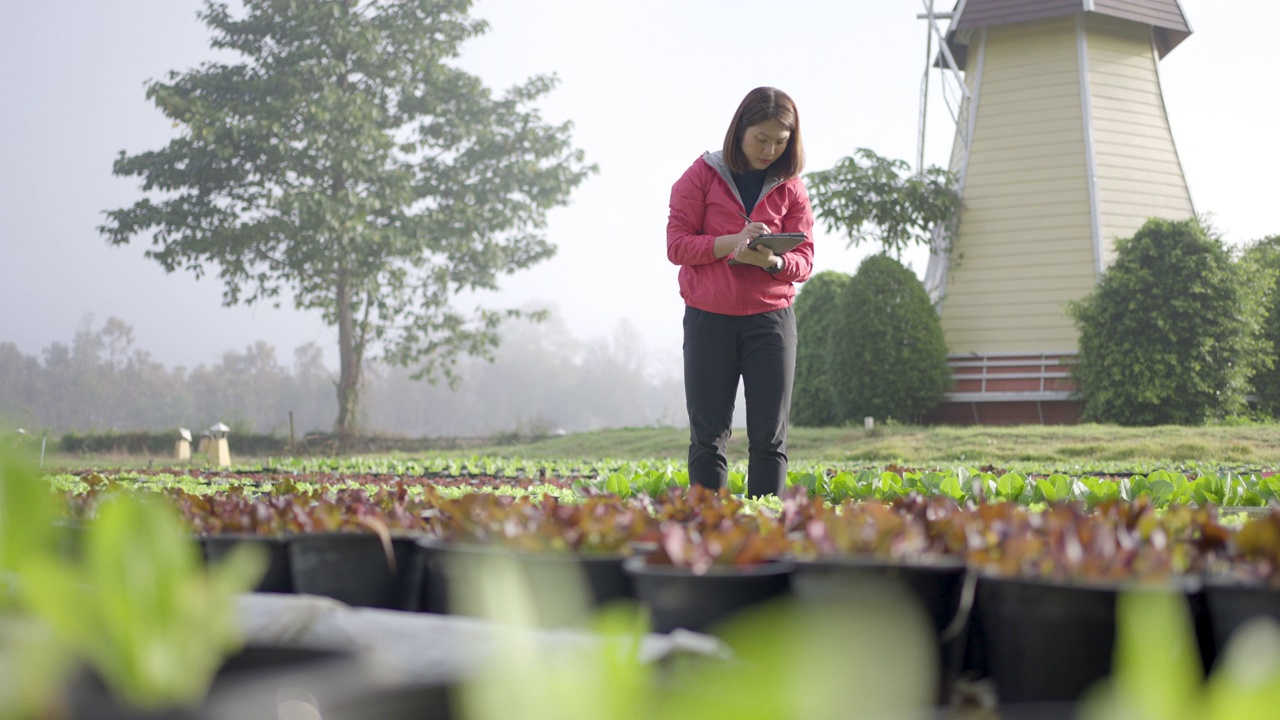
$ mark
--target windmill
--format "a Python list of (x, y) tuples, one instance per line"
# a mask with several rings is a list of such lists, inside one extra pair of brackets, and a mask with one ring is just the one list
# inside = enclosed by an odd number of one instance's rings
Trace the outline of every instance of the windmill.
[(934, 14), (932, 0), (923, 0), (931, 39), (939, 38), (940, 52), (931, 56), (923, 82), (919, 162), (922, 163), (929, 66), (941, 68), (945, 98), (957, 125), (949, 168), (955, 174), (963, 205), (959, 221), (948, 238), (938, 231), (924, 283), (938, 306), (956, 383), (937, 413), (939, 422), (1074, 422), (1077, 410), (1067, 367), (1077, 350), (1077, 332), (1065, 304), (1088, 295), (1113, 257), (1115, 239), (1131, 236), (1151, 217), (1182, 220), (1195, 215), (1162, 100), (1158, 61), (1192, 33), (1177, 0), (960, 0), (950, 13)]

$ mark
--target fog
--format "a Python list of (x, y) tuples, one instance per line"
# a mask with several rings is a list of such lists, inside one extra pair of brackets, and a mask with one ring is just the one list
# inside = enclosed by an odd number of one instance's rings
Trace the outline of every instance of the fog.
[[(288, 350), (260, 341), (193, 368), (164, 366), (134, 342), (132, 327), (116, 317), (97, 322), (88, 316), (70, 340), (51, 344), (36, 355), (24, 354), (11, 343), (0, 343), (0, 428), (50, 433), (198, 429), (223, 421), (237, 431), (285, 436), (328, 431), (336, 418), (335, 373), (324, 365), (322, 349), (313, 342)], [(679, 369), (648, 355), (635, 329), (623, 321), (610, 337), (582, 342), (554, 316), (544, 323), (507, 322), (493, 362), (471, 357), (460, 362), (456, 387), (411, 379), (408, 369), (367, 362), (362, 392), (360, 432), (411, 437), (474, 437), (514, 433), (529, 437), (614, 427), (687, 426)]]

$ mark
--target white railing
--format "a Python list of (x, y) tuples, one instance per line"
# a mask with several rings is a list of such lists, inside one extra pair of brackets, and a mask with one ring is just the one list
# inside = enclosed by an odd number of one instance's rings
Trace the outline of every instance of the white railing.
[[(978, 355), (953, 355), (948, 357), (948, 365), (952, 368), (955, 385), (968, 385), (972, 387), (946, 393), (945, 400), (951, 402), (984, 402), (1066, 400), (1071, 397), (1072, 391), (1061, 387), (1071, 376), (1067, 366), (1076, 356), (1071, 352), (1044, 352), (1040, 353), (1009, 353)], [(1008, 381), (1031, 386), (1015, 389), (991, 387), (996, 384), (1009, 385)]]

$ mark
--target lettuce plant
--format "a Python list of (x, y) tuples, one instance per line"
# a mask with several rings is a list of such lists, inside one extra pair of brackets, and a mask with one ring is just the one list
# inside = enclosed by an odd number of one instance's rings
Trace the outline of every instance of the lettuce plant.
[(118, 697), (142, 709), (195, 705), (202, 700), (224, 658), (243, 643), (235, 616), (234, 596), (254, 588), (265, 569), (265, 558), (249, 547), (239, 547), (221, 564), (205, 569), (197, 549), (174, 511), (151, 498), (121, 494), (102, 504), (86, 531), (83, 559), (72, 561), (63, 559), (26, 566), (23, 573), (22, 599), (31, 612), (50, 626), (61, 643), (86, 659)]
[(472, 493), (455, 499), (435, 498), (432, 510), (427, 513), (426, 524), (431, 533), (449, 541), (493, 545), (526, 552), (574, 552), (604, 554), (630, 554), (638, 543), (652, 543), (656, 538), (657, 522), (639, 502), (608, 496), (588, 496), (575, 503), (565, 503), (550, 495), (538, 501), (483, 493)]
[(793, 551), (800, 558), (863, 556), (872, 556), (886, 561), (922, 563), (935, 562), (943, 556), (961, 557), (966, 547), (965, 524), (969, 514), (948, 498), (936, 496), (927, 498), (913, 493), (888, 503), (847, 501), (836, 507), (813, 502), (808, 520), (792, 543)]
[(1227, 531), (1218, 524), (1214, 509), (1177, 506), (1158, 513), (1149, 501), (1128, 502), (1116, 500), (1103, 503), (1090, 510), (1077, 503), (1052, 504), (1039, 514), (1010, 503), (985, 504), (975, 507), (966, 526), (968, 562), (971, 566), (992, 574), (1063, 581), (1163, 583), (1177, 577), (1201, 573), (1226, 551)]

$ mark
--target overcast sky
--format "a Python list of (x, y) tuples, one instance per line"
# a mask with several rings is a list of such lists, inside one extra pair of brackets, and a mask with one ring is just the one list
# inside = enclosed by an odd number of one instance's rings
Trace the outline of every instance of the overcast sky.
[[(538, 105), (549, 121), (573, 120), (575, 143), (600, 170), (575, 191), (570, 205), (550, 213), (548, 236), (560, 248), (553, 260), (504, 280), (502, 293), (476, 300), (491, 306), (550, 305), (580, 340), (610, 336), (625, 319), (641, 336), (654, 360), (677, 369), (682, 308), (674, 268), (665, 258), (665, 226), (670, 185), (702, 151), (718, 148), (735, 106), (750, 88), (772, 84), (792, 94), (800, 111), (811, 170), (824, 170), (859, 147), (914, 162), (926, 34), (919, 0), (643, 0), (478, 0), (472, 13), (491, 22), (491, 32), (465, 46), (461, 64), (498, 92), (534, 74), (556, 73), (562, 84)], [(43, 0), (5, 3), (0, 28), (0, 314), (0, 339), (29, 354), (71, 337), (89, 312), (98, 326), (112, 315), (134, 327), (138, 346), (168, 365), (209, 364), (260, 339), (273, 343), (286, 363), (294, 347), (312, 340), (325, 347), (333, 366), (335, 334), (314, 315), (269, 306), (224, 308), (218, 281), (165, 272), (142, 255), (150, 239), (111, 249), (96, 230), (106, 210), (127, 206), (141, 197), (135, 180), (111, 176), (115, 154), (162, 148), (175, 132), (144, 96), (145, 82), (211, 59), (208, 29), (196, 18), (200, 0)], [(1280, 144), (1275, 131), (1280, 112), (1272, 50), (1280, 12), (1275, 0), (1180, 0), (1195, 33), (1160, 64), (1168, 113), (1196, 210), (1215, 214), (1218, 226), (1235, 245), (1279, 232)], [(844, 238), (816, 229), (816, 268), (853, 272), (869, 248), (848, 249)], [(935, 86), (926, 153), (929, 164), (946, 164), (952, 128)], [(922, 275), (925, 259), (918, 253), (908, 259)]]

